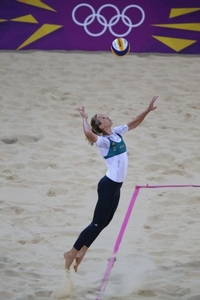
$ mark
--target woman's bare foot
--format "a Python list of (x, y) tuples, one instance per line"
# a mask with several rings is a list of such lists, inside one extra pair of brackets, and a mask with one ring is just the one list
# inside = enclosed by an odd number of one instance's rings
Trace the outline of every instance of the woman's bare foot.
[(85, 255), (81, 256), (80, 254), (78, 254), (75, 259), (74, 269), (77, 274), (79, 264), (80, 264), (84, 256)]
[(79, 271), (78, 270), (78, 267), (85, 255), (88, 249), (88, 247), (84, 246), (83, 246), (79, 252), (77, 254), (75, 258), (75, 262), (74, 267), (75, 272)]
[(69, 270), (72, 262), (71, 261), (69, 252), (65, 252), (64, 254), (65, 264), (65, 269)]
[(77, 250), (73, 249), (71, 251), (67, 252), (64, 253), (65, 265), (65, 269), (70, 270), (70, 267), (74, 260), (78, 252)]

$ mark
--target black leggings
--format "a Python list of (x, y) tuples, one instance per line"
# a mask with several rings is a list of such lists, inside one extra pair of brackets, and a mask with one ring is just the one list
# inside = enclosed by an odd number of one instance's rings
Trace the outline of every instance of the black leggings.
[(118, 206), (119, 201), (120, 197), (120, 190), (122, 183), (115, 182), (105, 176), (99, 181), (97, 190), (98, 194), (98, 200), (94, 212), (93, 218), (91, 224), (84, 229), (81, 233), (74, 245), (74, 248), (79, 251), (83, 246), (89, 247), (94, 241), (100, 233), (111, 221)]

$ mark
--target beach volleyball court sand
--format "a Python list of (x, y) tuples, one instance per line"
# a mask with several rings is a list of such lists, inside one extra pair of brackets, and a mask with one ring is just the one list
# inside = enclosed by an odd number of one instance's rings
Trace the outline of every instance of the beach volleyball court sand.
[[(129, 163), (127, 178), (124, 183), (119, 207), (111, 224), (101, 234), (91, 247), (80, 267), (78, 275), (71, 271), (74, 288), (73, 300), (95, 298), (135, 186), (149, 184), (157, 185), (170, 184), (200, 184), (200, 154), (199, 150), (200, 132), (200, 89), (199, 85), (200, 57), (175, 55), (170, 56), (154, 55), (129, 55), (120, 59), (110, 53), (31, 52), (0, 52), (0, 108), (1, 112), (0, 151), (1, 254), (0, 258), (1, 274), (0, 298), (14, 300), (45, 300), (49, 298), (65, 277), (63, 253), (71, 247), (80, 231), (90, 222), (97, 197), (96, 192), (96, 184), (106, 170), (105, 164), (100, 156), (96, 147), (91, 147), (85, 140), (82, 130), (82, 121), (76, 109), (79, 105), (84, 105), (90, 118), (96, 113), (108, 114), (115, 125), (125, 124), (145, 109), (154, 95), (159, 95), (157, 111), (151, 112), (140, 126), (124, 136), (128, 149)], [(200, 242), (199, 238), (200, 218), (200, 192), (198, 188), (176, 189), (142, 190), (136, 202), (102, 299), (143, 300), (147, 299), (160, 300), (200, 300)]]

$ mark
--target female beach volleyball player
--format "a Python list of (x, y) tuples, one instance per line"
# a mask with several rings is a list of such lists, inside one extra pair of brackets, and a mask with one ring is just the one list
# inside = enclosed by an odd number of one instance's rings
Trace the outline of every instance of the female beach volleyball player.
[(112, 129), (113, 124), (110, 118), (101, 114), (96, 114), (91, 120), (91, 127), (88, 122), (88, 117), (83, 106), (79, 107), (78, 110), (82, 118), (84, 134), (91, 144), (95, 144), (99, 148), (101, 156), (104, 158), (108, 169), (106, 175), (99, 181), (97, 190), (98, 196), (98, 200), (94, 212), (93, 219), (89, 226), (84, 229), (80, 234), (75, 243), (70, 251), (64, 253), (65, 267), (68, 270), (75, 259), (74, 269), (77, 272), (78, 267), (82, 260), (88, 249), (103, 229), (109, 224), (113, 217), (118, 205), (120, 196), (120, 190), (127, 172), (127, 157), (126, 146), (121, 135), (137, 127), (144, 119), (148, 113), (156, 109), (154, 103), (158, 97), (154, 96), (146, 110), (126, 125), (116, 127)]

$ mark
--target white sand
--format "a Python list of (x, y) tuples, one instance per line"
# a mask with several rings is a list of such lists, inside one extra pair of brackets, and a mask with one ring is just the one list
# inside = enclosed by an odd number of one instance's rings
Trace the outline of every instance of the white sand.
[[(136, 184), (200, 184), (200, 57), (190, 56), (129, 55), (124, 58), (118, 58), (109, 53), (0, 52), (0, 126), (0, 153), (1, 253), (0, 258), (1, 274), (0, 299), (27, 300), (48, 299), (65, 278), (63, 253), (72, 246), (80, 231), (90, 222), (96, 200), (96, 184), (106, 170), (105, 164), (100, 156), (96, 147), (91, 147), (84, 139), (81, 119), (76, 110), (77, 106), (84, 105), (90, 117), (97, 113), (109, 114), (115, 125), (123, 125), (145, 109), (154, 95), (160, 95), (157, 101), (158, 109), (150, 114), (137, 129), (125, 135), (129, 156), (128, 174), (122, 190), (121, 202), (112, 223), (101, 234), (91, 247), (77, 274), (71, 271), (74, 287), (73, 300), (84, 299), (95, 299), (99, 287), (131, 197)], [(161, 300), (200, 300), (200, 241), (199, 237), (200, 221), (200, 188), (174, 188), (172, 189), (141, 190), (131, 216), (104, 294), (103, 299), (141, 300), (146, 299)]]

